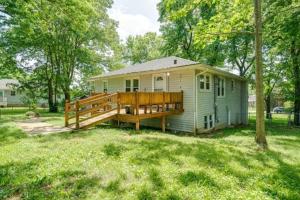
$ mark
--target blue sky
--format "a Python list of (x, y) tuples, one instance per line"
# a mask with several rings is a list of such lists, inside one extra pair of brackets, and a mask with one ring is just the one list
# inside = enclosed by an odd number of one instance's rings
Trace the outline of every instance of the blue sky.
[(124, 40), (130, 35), (134, 35), (143, 34), (147, 32), (159, 32), (158, 12), (156, 6), (159, 0), (114, 0), (114, 3), (112, 9), (110, 9), (109, 13), (112, 18), (119, 22), (118, 32), (122, 40)]

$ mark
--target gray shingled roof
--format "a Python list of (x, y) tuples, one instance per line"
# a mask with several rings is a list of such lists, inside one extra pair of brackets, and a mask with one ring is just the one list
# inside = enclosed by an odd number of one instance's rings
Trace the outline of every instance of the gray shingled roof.
[[(128, 66), (122, 69), (106, 73), (102, 75), (93, 77), (94, 78), (101, 77), (105, 77), (119, 75), (133, 73), (150, 71), (157, 70), (166, 69), (175, 67), (186, 66), (196, 64), (198, 63), (196, 62), (173, 56), (170, 57), (167, 57), (159, 59), (149, 61), (144, 63)], [(174, 60), (176, 60), (176, 64), (175, 65)]]
[(0, 79), (0, 89), (3, 90), (11, 90), (13, 85), (19, 85), (19, 84), (18, 80), (12, 79)]

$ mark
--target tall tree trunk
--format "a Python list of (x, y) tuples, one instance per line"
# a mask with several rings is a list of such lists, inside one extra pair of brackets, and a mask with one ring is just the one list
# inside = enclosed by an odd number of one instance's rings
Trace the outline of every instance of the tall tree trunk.
[(70, 91), (68, 90), (66, 90), (64, 91), (65, 101), (69, 101), (70, 103)]
[(49, 108), (49, 112), (56, 112), (58, 111), (56, 102), (54, 101), (53, 96), (54, 95), (53, 86), (52, 80), (48, 80), (48, 100)]
[(262, 53), (262, 29), (261, 8), (261, 0), (254, 0), (254, 4), (255, 24), (255, 47), (256, 79), (256, 136), (255, 140), (258, 145), (264, 149), (268, 148), (267, 147), (267, 142), (265, 133), (264, 112), (264, 103), (263, 84)]
[(265, 99), (266, 109), (266, 119), (271, 119), (271, 94), (267, 94)]
[(298, 126), (300, 126), (300, 45), (297, 45), (295, 40), (293, 40), (291, 46), (291, 55), (293, 68), (294, 76), (294, 90), (295, 88), (294, 95), (294, 124)]

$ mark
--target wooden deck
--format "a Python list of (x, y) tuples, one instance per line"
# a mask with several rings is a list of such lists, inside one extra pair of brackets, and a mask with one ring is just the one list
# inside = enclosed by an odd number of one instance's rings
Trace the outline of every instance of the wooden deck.
[(109, 94), (105, 93), (97, 94), (87, 98), (71, 103), (67, 102), (65, 106), (65, 126), (67, 126), (76, 129), (83, 128), (87, 128), (112, 120), (134, 123), (136, 124), (136, 130), (139, 130), (140, 126), (140, 121), (144, 119), (155, 118), (161, 118), (161, 127), (164, 132), (165, 130), (165, 116), (179, 114), (183, 112), (183, 92), (129, 92), (127, 93), (123, 92), (119, 93)]

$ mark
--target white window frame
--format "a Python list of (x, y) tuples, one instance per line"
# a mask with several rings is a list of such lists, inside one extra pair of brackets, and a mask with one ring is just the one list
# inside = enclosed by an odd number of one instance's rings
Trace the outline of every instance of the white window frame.
[[(205, 92), (211, 92), (212, 88), (212, 78), (211, 74), (204, 73), (201, 73), (197, 74), (197, 83), (198, 91)], [(204, 89), (201, 89), (200, 84), (200, 76), (203, 76), (204, 80)], [(207, 77), (209, 77), (209, 88), (208, 90), (206, 86), (207, 82)]]
[[(133, 81), (134, 80), (138, 80), (138, 90), (136, 91), (140, 91), (140, 78), (138, 77), (132, 77), (128, 78), (125, 78), (124, 81), (124, 91), (127, 92), (134, 92)], [(126, 91), (127, 87), (126, 86), (126, 81), (130, 80), (128, 81), (130, 81), (130, 91)]]
[(103, 92), (105, 92), (105, 86), (104, 88), (106, 82), (106, 92), (108, 92), (108, 80), (102, 80)]
[[(214, 114), (206, 114), (208, 115), (204, 115), (203, 118), (203, 128), (206, 130), (214, 128), (215, 126)], [(207, 126), (205, 129), (205, 124), (207, 124)], [(205, 120), (206, 117), (206, 122)]]
[(154, 79), (157, 77), (161, 77), (159, 76), (163, 77), (163, 82), (164, 80), (163, 86), (163, 90), (161, 91), (166, 91), (167, 89), (167, 74), (165, 73), (160, 73), (156, 74), (152, 74), (152, 90), (154, 93), (155, 89), (155, 83)]
[[(218, 77), (217, 93), (217, 95), (218, 98), (222, 98), (226, 97), (226, 79), (223, 77)], [(224, 82), (223, 87), (220, 85), (220, 82), (221, 84), (223, 79)], [(222, 88), (224, 88), (224, 93), (222, 96)], [(219, 95), (218, 91), (219, 93), (219, 88), (220, 90), (220, 95)]]

